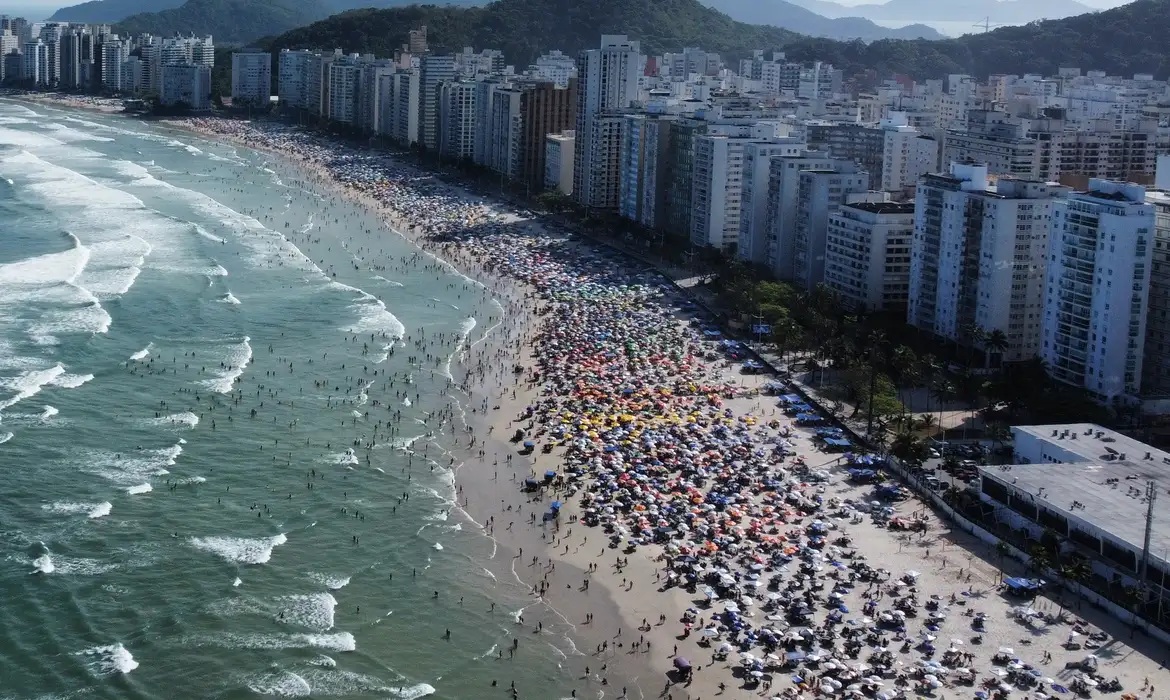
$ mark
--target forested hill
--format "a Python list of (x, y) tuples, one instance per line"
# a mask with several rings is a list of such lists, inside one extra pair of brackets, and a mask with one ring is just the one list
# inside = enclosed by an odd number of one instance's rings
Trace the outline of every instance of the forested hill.
[(1170, 0), (1138, 0), (1118, 8), (1055, 20), (1035, 22), (1022, 26), (1002, 28), (943, 41), (878, 41), (867, 44), (804, 38), (785, 47), (790, 58), (827, 60), (853, 74), (872, 68), (879, 74), (902, 73), (918, 78), (938, 78), (950, 73), (964, 73), (982, 77), (992, 74), (1055, 73), (1061, 66), (1103, 70), (1112, 75), (1131, 76), (1136, 73), (1152, 73), (1159, 78), (1170, 77)]
[(120, 33), (131, 35), (149, 33), (159, 36), (172, 36), (176, 34), (212, 35), (217, 43), (244, 43), (316, 21), (330, 14), (331, 6), (324, 0), (189, 0), (181, 6), (157, 12), (149, 12), (132, 15), (117, 23), (116, 28)]
[(625, 33), (641, 41), (644, 52), (655, 54), (696, 45), (732, 58), (748, 55), (752, 49), (785, 50), (791, 60), (826, 60), (854, 75), (873, 69), (878, 76), (901, 72), (919, 79), (941, 77), (952, 72), (984, 76), (994, 73), (1054, 73), (1058, 67), (1073, 66), (1124, 75), (1147, 71), (1163, 78), (1170, 74), (1170, 0), (1139, 0), (1116, 9), (939, 41), (916, 40), (838, 41), (805, 37), (783, 29), (739, 23), (693, 0), (499, 0), (484, 7), (462, 8), (423, 6), (347, 12), (285, 33), (265, 42), (269, 48), (340, 48), (347, 52), (370, 52), (386, 57), (405, 42), (407, 30), (425, 24), (432, 46), (455, 50), (466, 46), (503, 49), (508, 62), (522, 68), (543, 52), (557, 48), (570, 53), (597, 46), (602, 33)]
[(369, 52), (386, 57), (405, 42), (408, 30), (425, 24), (432, 47), (458, 50), (466, 46), (502, 49), (508, 62), (521, 68), (549, 49), (559, 49), (568, 53), (598, 46), (602, 34), (627, 34), (641, 43), (644, 52), (656, 54), (695, 45), (709, 51), (740, 55), (750, 52), (751, 48), (774, 49), (801, 36), (780, 28), (739, 23), (695, 0), (498, 0), (484, 7), (459, 8), (428, 6), (414, 6), (384, 10), (359, 10), (334, 16), (276, 37), (268, 44), (272, 48), (341, 48), (347, 52)]

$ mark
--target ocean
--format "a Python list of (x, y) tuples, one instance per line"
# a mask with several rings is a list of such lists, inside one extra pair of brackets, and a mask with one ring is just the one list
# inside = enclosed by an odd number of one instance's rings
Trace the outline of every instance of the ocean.
[(0, 461), (4, 480), (0, 524), (0, 698), (241, 698), (271, 696), (333, 698), (502, 697), (513, 679), (524, 697), (564, 698), (574, 681), (565, 661), (578, 651), (550, 613), (539, 641), (527, 634), (515, 660), (496, 658), (519, 634), (514, 615), (541, 619), (540, 607), (511, 570), (512, 563), (456, 506), (450, 429), (438, 419), (462, 409), (448, 381), (458, 374), (458, 347), (478, 341), (503, 309), (473, 281), (444, 268), (337, 196), (315, 188), (273, 157), (125, 118), (0, 100)]

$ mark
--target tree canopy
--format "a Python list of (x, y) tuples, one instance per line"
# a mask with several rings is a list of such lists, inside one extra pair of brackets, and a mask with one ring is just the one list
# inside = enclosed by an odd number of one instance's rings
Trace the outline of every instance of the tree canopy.
[[(486, 6), (465, 8), (418, 5), (389, 9), (346, 12), (267, 40), (268, 48), (324, 48), (388, 56), (406, 41), (407, 30), (426, 24), (432, 47), (455, 50), (465, 47), (502, 49), (508, 62), (522, 67), (547, 50), (558, 49), (570, 53), (597, 46), (602, 33), (624, 33), (641, 42), (644, 53), (656, 54), (695, 45), (733, 59), (748, 55), (752, 49), (784, 50), (790, 60), (825, 60), (853, 75), (905, 74), (917, 79), (936, 78), (957, 72), (980, 76), (997, 73), (1054, 72), (1061, 67), (1073, 66), (1124, 75), (1147, 71), (1163, 77), (1170, 74), (1170, 55), (1162, 38), (1170, 31), (1170, 0), (1139, 0), (1115, 9), (938, 41), (922, 40), (839, 41), (807, 37), (784, 29), (740, 23), (693, 0), (498, 0)], [(199, 0), (203, 2), (239, 2), (235, 0)]]

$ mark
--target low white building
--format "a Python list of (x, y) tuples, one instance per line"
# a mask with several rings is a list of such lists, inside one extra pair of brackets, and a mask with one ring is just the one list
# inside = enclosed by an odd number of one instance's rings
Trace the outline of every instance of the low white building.
[(558, 134), (548, 134), (545, 138), (546, 157), (545, 162), (545, 185), (548, 190), (556, 190), (567, 196), (572, 195), (573, 179), (573, 165), (575, 141), (575, 131), (568, 130)]
[(251, 49), (232, 53), (232, 102), (234, 106), (266, 107), (270, 104), (272, 79), (271, 53)]
[(829, 214), (826, 235), (824, 283), (839, 296), (844, 305), (854, 312), (903, 310), (908, 299), (910, 280), (910, 255), (914, 229), (914, 203), (856, 202), (846, 204)]
[(160, 100), (161, 105), (171, 107), (185, 105), (195, 112), (211, 111), (211, 70), (207, 65), (197, 64), (169, 64), (162, 66)]

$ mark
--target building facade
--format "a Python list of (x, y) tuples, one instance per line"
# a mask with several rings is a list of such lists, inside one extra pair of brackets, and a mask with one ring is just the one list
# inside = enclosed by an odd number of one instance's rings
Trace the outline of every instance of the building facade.
[(272, 59), (270, 53), (257, 50), (248, 50), (232, 53), (232, 103), (239, 106), (268, 107), (271, 99), (272, 85)]
[(1056, 380), (1086, 389), (1101, 402), (1135, 401), (1141, 392), (1142, 362), (1155, 231), (1154, 206), (1145, 202), (1145, 189), (1138, 185), (1091, 179), (1088, 191), (1074, 193), (1054, 206), (1048, 249), (1048, 266), (1041, 355)]
[(579, 203), (590, 209), (617, 211), (620, 198), (620, 145), (621, 119), (617, 112), (628, 108), (637, 100), (642, 59), (639, 43), (621, 35), (602, 35), (600, 48), (581, 52), (578, 58), (575, 128), (576, 136), (575, 146), (573, 195)]
[(843, 205), (829, 214), (826, 235), (824, 281), (827, 287), (834, 291), (845, 307), (855, 312), (896, 312), (905, 310), (910, 289), (910, 258), (914, 227), (914, 203), (880, 203), (858, 202)]
[(927, 175), (917, 188), (914, 236), (911, 257), (911, 282), (907, 314), (908, 324), (960, 345), (986, 350), (984, 336), (998, 330), (1007, 336), (1007, 349), (997, 350), (998, 361), (1023, 361), (1038, 355), (1044, 296), (1045, 255), (1053, 205), (1067, 190), (1052, 183), (1002, 178), (993, 187), (985, 165), (952, 164), (949, 175)]

